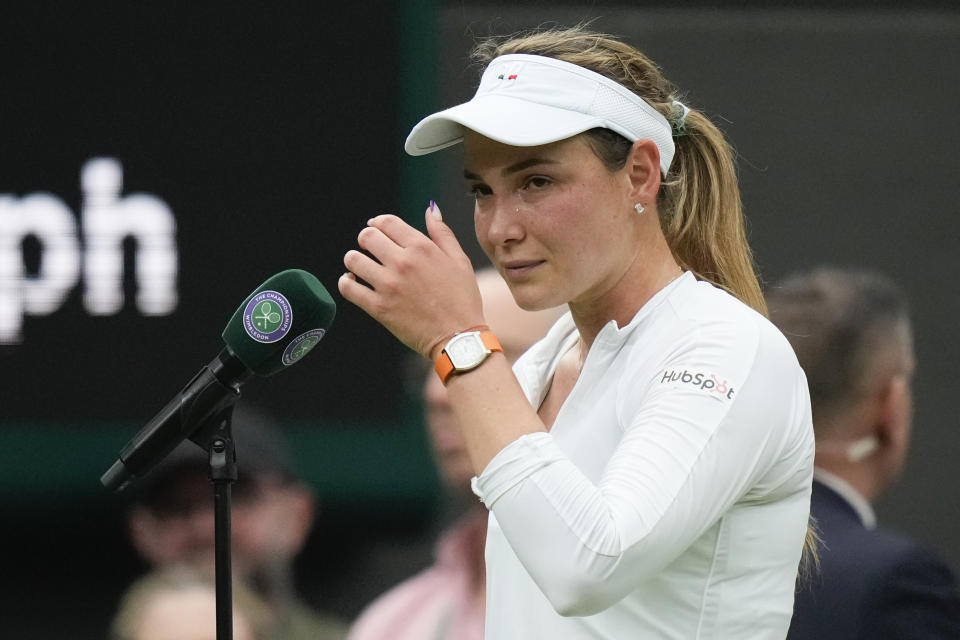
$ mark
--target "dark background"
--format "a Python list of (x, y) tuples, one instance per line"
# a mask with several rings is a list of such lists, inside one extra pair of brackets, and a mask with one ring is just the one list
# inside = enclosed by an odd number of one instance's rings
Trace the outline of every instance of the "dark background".
[[(0, 577), (0, 614), (6, 638), (101, 637), (122, 587), (143, 568), (122, 537), (122, 498), (104, 494), (97, 480), (122, 446), (221, 346), (219, 332), (237, 306), (260, 282), (279, 270), (299, 266), (317, 275), (338, 301), (338, 315), (326, 339), (295, 370), (247, 384), (243, 397), (268, 409), (287, 427), (302, 467), (324, 501), (320, 522), (298, 564), (299, 585), (312, 601), (350, 618), (375, 594), (425, 563), (442, 503), (407, 374), (408, 355), (387, 333), (335, 292), (343, 254), (369, 216), (389, 210), (418, 223), (428, 200), (436, 199), (478, 266), (484, 260), (476, 246), (456, 150), (413, 160), (402, 155), (402, 140), (419, 116), (470, 96), (477, 77), (465, 57), (474, 36), (595, 18), (594, 27), (624, 36), (651, 56), (686, 93), (686, 100), (721, 124), (736, 148), (751, 239), (762, 278), (769, 285), (794, 270), (822, 263), (875, 267), (906, 285), (914, 309), (918, 357), (914, 445), (904, 479), (877, 505), (880, 519), (937, 546), (960, 571), (960, 511), (954, 470), (960, 451), (954, 396), (960, 348), (953, 335), (960, 302), (952, 268), (960, 247), (956, 150), (960, 141), (960, 12), (950, 4), (831, 4), (702, 2), (681, 10), (650, 3), (527, 3), (523, 5), (421, 1), (329, 4), (7, 3), (0, 19), (0, 195), (53, 194), (80, 218), (80, 167), (93, 157), (116, 157), (124, 167), (124, 194), (147, 192), (167, 202), (177, 221), (179, 307), (170, 316), (144, 317), (132, 303), (134, 246), (128, 246), (127, 303), (118, 315), (91, 317), (82, 304), (83, 277), (58, 311), (24, 318), (22, 343), (0, 345), (0, 513), (6, 559)], [(41, 247), (31, 238), (22, 243), (25, 266), (35, 268)]]

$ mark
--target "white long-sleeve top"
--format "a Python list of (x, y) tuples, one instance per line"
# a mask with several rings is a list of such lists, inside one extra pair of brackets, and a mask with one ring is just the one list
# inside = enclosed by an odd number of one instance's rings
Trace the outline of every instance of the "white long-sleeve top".
[[(795, 581), (808, 521), (814, 447), (809, 398), (805, 377), (787, 341), (770, 322), (732, 296), (686, 273), (650, 299), (626, 327), (610, 323), (596, 336), (578, 380), (548, 433), (524, 435), (497, 454), (474, 482), (474, 490), (491, 511), (487, 539), (487, 639), (553, 640), (574, 638), (779, 639), (785, 638), (791, 616)], [(579, 339), (569, 314), (559, 320), (544, 339), (517, 361), (514, 370), (533, 407), (541, 405), (559, 358)]]

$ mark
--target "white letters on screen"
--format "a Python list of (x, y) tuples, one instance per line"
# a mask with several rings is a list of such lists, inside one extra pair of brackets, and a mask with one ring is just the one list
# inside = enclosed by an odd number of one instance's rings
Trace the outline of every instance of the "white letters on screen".
[[(134, 194), (121, 198), (123, 175), (119, 161), (111, 158), (96, 158), (86, 163), (81, 172), (81, 184), (84, 195), (79, 229), (75, 216), (61, 200), (51, 194), (37, 193), (18, 198), (0, 193), (0, 344), (15, 344), (23, 341), (22, 326), (25, 315), (46, 315), (58, 310), (83, 275), (83, 299), (85, 308), (93, 315), (117, 314), (124, 304), (123, 281), (123, 245), (127, 238), (133, 238), (135, 251), (136, 308), (145, 315), (165, 315), (174, 312), (178, 302), (177, 281), (178, 261), (175, 218), (167, 205), (157, 197), (147, 194)], [(23, 252), (24, 242), (30, 236), (39, 242), (39, 263), (34, 273), (27, 273)]]

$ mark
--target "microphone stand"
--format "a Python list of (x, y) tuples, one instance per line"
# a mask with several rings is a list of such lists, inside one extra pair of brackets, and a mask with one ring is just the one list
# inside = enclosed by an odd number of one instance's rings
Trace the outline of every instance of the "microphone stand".
[(209, 455), (209, 477), (213, 485), (214, 495), (216, 617), (216, 640), (233, 640), (233, 619), (231, 551), (231, 507), (232, 485), (238, 477), (232, 427), (233, 402), (214, 415), (208, 424), (199, 430), (190, 439), (205, 449)]
[[(188, 438), (208, 453), (209, 474), (214, 490), (216, 620), (217, 640), (233, 640), (232, 617), (231, 520), (231, 498), (232, 484), (238, 477), (232, 426), (233, 408), (240, 396), (238, 385), (252, 374), (239, 360), (225, 358), (226, 348), (211, 364), (203, 368), (171, 402), (126, 445), (119, 458), (100, 479), (105, 487), (121, 490), (175, 448), (183, 438)], [(222, 382), (221, 377), (234, 381), (229, 384)]]

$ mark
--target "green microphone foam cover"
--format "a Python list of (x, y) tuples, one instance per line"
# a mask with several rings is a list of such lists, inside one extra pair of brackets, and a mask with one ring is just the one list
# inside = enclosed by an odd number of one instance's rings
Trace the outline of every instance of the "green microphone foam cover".
[(290, 269), (276, 274), (257, 287), (237, 309), (222, 332), (222, 337), (229, 350), (253, 373), (262, 376), (269, 376), (297, 362), (320, 341), (333, 321), (337, 307), (327, 290), (311, 273), (298, 269)]

